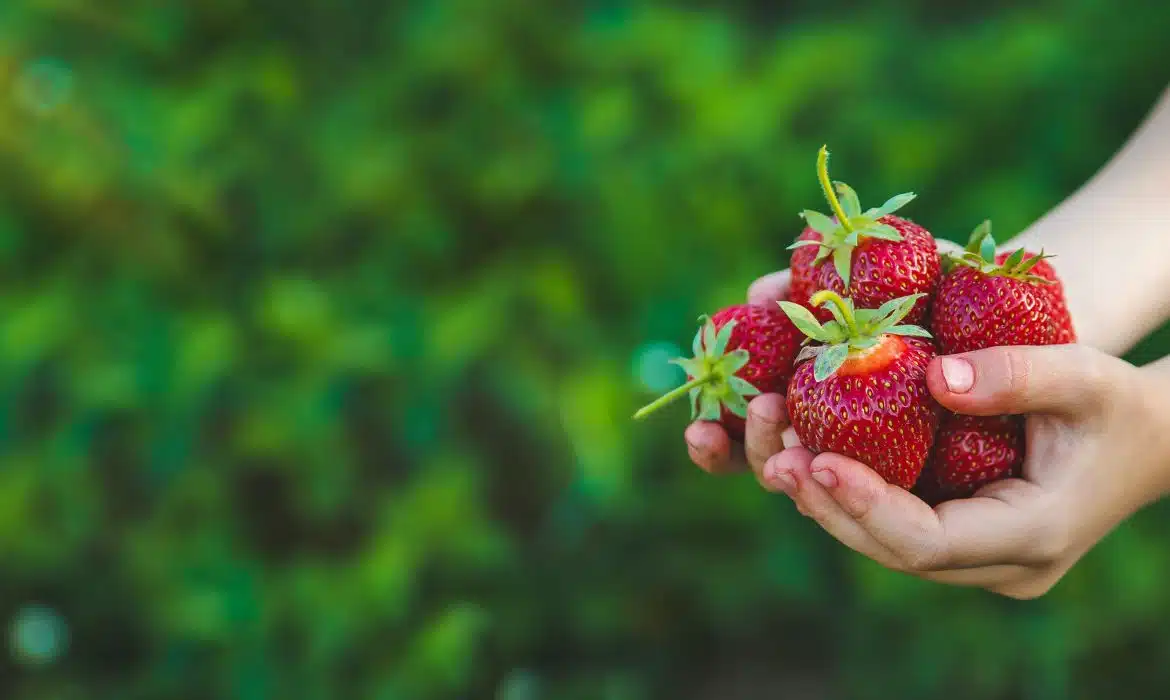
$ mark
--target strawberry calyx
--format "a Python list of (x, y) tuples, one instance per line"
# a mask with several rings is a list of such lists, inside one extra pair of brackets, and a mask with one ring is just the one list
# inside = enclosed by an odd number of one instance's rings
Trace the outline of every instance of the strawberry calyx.
[(737, 321), (730, 320), (717, 330), (710, 317), (702, 316), (699, 320), (702, 325), (696, 334), (692, 346), (694, 357), (672, 359), (672, 363), (681, 366), (690, 380), (635, 412), (634, 418), (640, 420), (684, 395), (689, 395), (692, 409), (692, 420), (719, 420), (723, 406), (736, 415), (746, 419), (749, 398), (761, 393), (753, 384), (735, 374), (751, 360), (749, 351), (742, 348), (728, 352), (727, 347)]
[(845, 287), (849, 287), (852, 253), (864, 238), (875, 238), (898, 242), (903, 240), (902, 234), (895, 228), (877, 220), (900, 209), (916, 197), (915, 193), (903, 193), (890, 198), (881, 206), (862, 211), (858, 196), (852, 188), (843, 182), (831, 182), (828, 173), (828, 161), (829, 153), (825, 145), (818, 151), (817, 174), (825, 197), (833, 213), (833, 217), (811, 210), (804, 210), (800, 215), (810, 227), (821, 235), (821, 241), (801, 240), (789, 246), (789, 250), (808, 245), (820, 246), (812, 265), (819, 265), (825, 260), (832, 256), (834, 266)]
[(945, 255), (948, 270), (960, 265), (973, 268), (988, 276), (1008, 277), (1038, 284), (1049, 285), (1052, 281), (1031, 272), (1041, 261), (1055, 256), (1045, 254), (1043, 250), (1039, 254), (1025, 259), (1026, 252), (1024, 248), (1019, 248), (1012, 253), (1001, 263), (996, 263), (997, 251), (997, 244), (991, 232), (991, 220), (984, 220), (972, 233), (962, 254), (957, 256), (949, 253)]
[(881, 352), (887, 336), (933, 337), (928, 331), (918, 326), (900, 323), (914, 308), (915, 303), (925, 295), (920, 293), (890, 300), (877, 309), (855, 309), (852, 299), (844, 298), (831, 290), (822, 290), (811, 296), (810, 303), (814, 306), (826, 306), (834, 318), (822, 325), (807, 308), (791, 302), (781, 301), (780, 306), (796, 327), (810, 339), (821, 344), (806, 346), (797, 357), (797, 362), (815, 358), (814, 380), (822, 381), (835, 373), (849, 360)]

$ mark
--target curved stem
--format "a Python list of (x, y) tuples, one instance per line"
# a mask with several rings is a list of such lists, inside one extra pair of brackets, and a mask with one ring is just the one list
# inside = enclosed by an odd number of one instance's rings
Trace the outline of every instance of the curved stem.
[(852, 232), (854, 229), (843, 209), (829, 179), (827, 163), (829, 154), (826, 146), (822, 146), (818, 153), (817, 166), (818, 177), (826, 198), (831, 208), (837, 217), (840, 224), (847, 232)]
[(642, 419), (687, 393), (692, 389), (712, 381), (714, 377), (710, 374), (705, 376), (693, 379), (660, 397), (637, 411), (634, 415), (634, 419), (638, 420)]
[(838, 294), (830, 290), (820, 290), (811, 296), (809, 302), (815, 306), (823, 306), (827, 301), (833, 304), (837, 307), (845, 321), (848, 329), (852, 337), (856, 338), (861, 336), (860, 332), (853, 314), (843, 298)]

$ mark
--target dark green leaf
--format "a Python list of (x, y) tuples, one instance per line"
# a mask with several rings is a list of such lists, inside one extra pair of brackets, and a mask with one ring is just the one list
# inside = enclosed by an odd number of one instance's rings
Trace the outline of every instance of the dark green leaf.
[(792, 302), (779, 301), (780, 307), (798, 329), (808, 337), (819, 340), (824, 339), (824, 329), (808, 309)]
[(926, 330), (918, 326), (910, 325), (895, 325), (884, 330), (889, 334), (929, 338), (934, 337)]
[(802, 218), (804, 218), (809, 227), (825, 236), (829, 236), (836, 232), (841, 226), (822, 213), (810, 210), (806, 210), (801, 213)]
[(834, 266), (843, 283), (843, 286), (848, 289), (851, 279), (851, 267), (853, 247), (845, 245), (835, 249), (833, 253), (833, 260)]
[(733, 320), (726, 323), (720, 328), (710, 353), (711, 357), (719, 357), (725, 354), (730, 339), (737, 322)]
[(875, 327), (884, 323), (904, 305), (904, 298), (895, 298), (884, 303), (877, 309), (872, 311), (871, 323), (871, 327)]
[(709, 356), (711, 355), (711, 351), (714, 347), (716, 335), (716, 330), (713, 323), (709, 318), (703, 327), (703, 332), (702, 342), (705, 354)]
[(977, 254), (982, 250), (983, 241), (987, 238), (991, 236), (992, 225), (990, 220), (983, 220), (972, 232), (965, 248), (966, 252)]
[(750, 353), (747, 349), (739, 348), (725, 355), (721, 361), (721, 366), (725, 374), (730, 375), (737, 371), (747, 364), (750, 360)]
[(980, 257), (985, 261), (990, 263), (994, 262), (996, 254), (996, 244), (995, 239), (989, 234), (983, 238), (980, 244)]
[(899, 241), (903, 240), (902, 234), (895, 228), (886, 224), (874, 223), (861, 231), (861, 234), (868, 237), (892, 241)]
[(896, 304), (894, 311), (878, 321), (875, 325), (876, 329), (884, 329), (899, 322), (912, 311), (917, 301), (925, 295), (920, 293), (899, 298), (895, 300)]
[(735, 393), (731, 393), (723, 398), (724, 405), (734, 414), (742, 418), (747, 419), (748, 403), (744, 397)]
[(837, 324), (842, 327), (846, 327), (847, 323), (841, 310), (834, 304), (829, 303), (820, 308), (827, 308)]
[(849, 348), (847, 344), (838, 344), (830, 346), (817, 357), (814, 366), (814, 378), (818, 381), (823, 381), (834, 373), (844, 363), (848, 356)]
[(868, 210), (865, 215), (873, 218), (879, 218), (894, 213), (916, 198), (916, 193), (903, 193), (894, 196), (889, 199), (881, 206), (875, 209)]
[(703, 316), (699, 319), (701, 324), (694, 337), (692, 345), (693, 356), (697, 358), (704, 355), (703, 342), (703, 333), (708, 320), (707, 316)]
[(834, 182), (834, 188), (840, 199), (841, 206), (847, 217), (852, 218), (859, 216), (861, 213), (861, 207), (858, 195), (850, 186), (842, 182)]
[(1023, 260), (1023, 257), (1025, 252), (1023, 248), (1019, 248), (1008, 257), (1003, 264), (1004, 268), (1009, 271), (1013, 271)]
[(732, 375), (727, 378), (727, 382), (730, 388), (739, 395), (746, 397), (758, 395), (762, 392), (753, 385), (741, 377)]
[(669, 361), (672, 364), (679, 366), (690, 377), (698, 377), (704, 375), (707, 370), (703, 360), (700, 356), (693, 358), (676, 358)]
[(810, 345), (802, 348), (798, 353), (793, 363), (798, 363), (818, 357), (822, 353), (824, 352), (827, 346), (821, 345)]
[(865, 328), (876, 318), (878, 318), (877, 310), (871, 309), (859, 309), (854, 312), (854, 319), (860, 327)]
[(714, 421), (719, 419), (721, 412), (721, 402), (718, 396), (713, 392), (708, 390), (702, 392), (700, 400), (699, 420)]

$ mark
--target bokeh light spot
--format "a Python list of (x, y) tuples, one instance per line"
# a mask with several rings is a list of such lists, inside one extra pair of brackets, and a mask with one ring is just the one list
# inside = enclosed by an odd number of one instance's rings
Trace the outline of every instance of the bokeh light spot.
[(27, 605), (19, 610), (12, 621), (10, 631), (10, 645), (13, 656), (19, 663), (30, 665), (48, 665), (64, 654), (68, 646), (68, 628), (63, 618), (53, 609), (43, 605)]
[(15, 83), (15, 99), (20, 106), (39, 116), (45, 116), (58, 108), (68, 100), (71, 94), (73, 85), (73, 77), (71, 69), (63, 62), (50, 58), (42, 58), (30, 62), (23, 67)]
[(682, 355), (679, 345), (668, 342), (655, 342), (643, 345), (636, 351), (634, 359), (634, 373), (637, 381), (649, 391), (655, 393), (662, 393), (680, 384), (684, 378), (682, 369), (668, 361)]
[(536, 700), (540, 695), (540, 685), (539, 678), (532, 672), (526, 669), (514, 669), (503, 679), (498, 688), (495, 700)]

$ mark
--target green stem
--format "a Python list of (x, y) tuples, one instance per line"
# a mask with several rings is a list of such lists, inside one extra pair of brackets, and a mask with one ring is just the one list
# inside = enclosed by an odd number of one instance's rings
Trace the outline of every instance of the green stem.
[(709, 374), (705, 376), (693, 379), (673, 390), (665, 394), (649, 404), (638, 410), (634, 415), (634, 419), (640, 420), (680, 397), (687, 394), (691, 389), (710, 382), (715, 378)]
[(833, 304), (837, 307), (845, 321), (850, 333), (853, 338), (857, 338), (861, 336), (860, 332), (853, 314), (849, 307), (840, 295), (830, 290), (820, 290), (811, 296), (809, 302), (815, 306), (823, 306), (827, 301)]
[(829, 154), (826, 146), (822, 146), (818, 153), (817, 166), (818, 177), (826, 198), (831, 208), (837, 217), (840, 224), (846, 232), (853, 232), (854, 228), (848, 218), (833, 188), (829, 177), (827, 164)]

